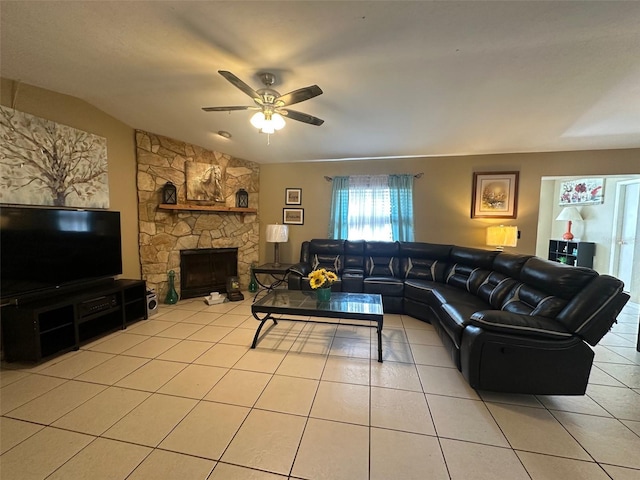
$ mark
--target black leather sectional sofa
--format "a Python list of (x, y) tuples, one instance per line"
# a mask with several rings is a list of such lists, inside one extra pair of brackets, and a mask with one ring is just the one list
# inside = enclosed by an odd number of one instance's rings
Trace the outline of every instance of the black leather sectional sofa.
[(585, 268), (568, 266), (532, 256), (454, 246), (413, 242), (385, 242), (316, 239), (302, 243), (300, 262), (291, 268), (288, 278), (288, 289), (310, 290), (307, 275), (315, 268), (326, 268), (336, 272), (341, 280), (331, 287), (336, 291), (382, 294), (385, 313), (407, 314), (432, 324), (467, 381), (474, 389), (517, 393), (581, 395), (585, 393), (594, 355), (592, 348), (610, 329), (621, 309), (629, 299), (620, 280)]

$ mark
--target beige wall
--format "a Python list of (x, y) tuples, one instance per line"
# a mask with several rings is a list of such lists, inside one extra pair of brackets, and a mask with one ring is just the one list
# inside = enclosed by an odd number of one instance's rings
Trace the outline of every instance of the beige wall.
[(110, 210), (121, 212), (123, 260), (123, 278), (141, 279), (138, 245), (138, 232), (135, 147), (134, 130), (130, 127), (80, 99), (12, 81), (0, 78), (0, 103), (5, 106), (107, 138), (108, 173), (110, 196)]
[[(517, 247), (508, 251), (535, 255), (541, 181), (543, 176), (568, 176), (640, 173), (640, 149), (622, 150), (516, 154), (361, 161), (349, 162), (323, 162), (299, 164), (261, 165), (261, 197), (260, 228), (262, 233), (268, 223), (281, 222), (285, 187), (302, 187), (302, 206), (305, 211), (304, 226), (290, 226), (290, 242), (281, 246), (281, 261), (297, 262), (301, 241), (313, 238), (327, 238), (331, 184), (322, 177), (331, 176), (363, 174), (424, 173), (423, 177), (414, 182), (414, 205), (416, 241), (439, 243), (450, 243), (487, 249), (484, 244), (485, 228), (491, 224), (517, 225), (522, 235)], [(520, 171), (517, 219), (500, 220), (470, 219), (470, 209), (473, 172), (506, 171)], [(273, 247), (262, 242), (260, 250), (260, 261), (273, 261)], [(549, 237), (545, 234), (544, 243)]]

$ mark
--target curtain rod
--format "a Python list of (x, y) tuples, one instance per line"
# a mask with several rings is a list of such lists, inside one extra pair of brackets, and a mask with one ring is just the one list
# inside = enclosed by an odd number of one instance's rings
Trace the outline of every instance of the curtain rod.
[[(413, 177), (418, 179), (423, 177), (424, 173), (425, 172), (419, 172), (421, 173), (414, 174)], [(333, 177), (329, 176), (324, 176), (324, 179), (329, 182), (333, 181)]]

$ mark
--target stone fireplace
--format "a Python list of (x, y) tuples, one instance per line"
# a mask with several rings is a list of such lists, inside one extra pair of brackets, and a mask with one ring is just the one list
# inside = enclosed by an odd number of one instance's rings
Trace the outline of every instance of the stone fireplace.
[[(174, 270), (176, 274), (175, 283), (176, 290), (181, 293), (181, 250), (204, 249), (237, 249), (237, 272), (242, 288), (247, 288), (250, 278), (250, 264), (258, 261), (259, 226), (257, 213), (221, 212), (198, 210), (199, 206), (220, 206), (235, 207), (235, 194), (241, 187), (249, 193), (249, 207), (257, 209), (259, 201), (259, 165), (255, 163), (158, 135), (136, 130), (137, 174), (140, 255), (143, 279), (147, 280), (147, 286), (157, 292), (160, 302), (164, 301), (168, 287), (168, 270)], [(206, 163), (220, 167), (224, 202), (209, 202), (187, 201), (186, 166), (188, 162)], [(163, 187), (169, 180), (177, 187), (178, 205), (188, 205), (189, 209), (167, 210), (160, 208)], [(206, 291), (203, 295), (216, 290), (215, 288)]]
[(181, 275), (180, 285), (182, 298), (190, 298), (200, 296), (205, 296), (212, 292), (226, 293), (226, 281), (229, 276), (237, 276), (237, 248), (205, 248), (201, 249), (189, 249), (180, 251), (180, 267)]

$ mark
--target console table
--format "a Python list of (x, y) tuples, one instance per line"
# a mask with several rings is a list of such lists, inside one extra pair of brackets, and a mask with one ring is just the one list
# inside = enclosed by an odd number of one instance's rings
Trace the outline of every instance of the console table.
[(55, 354), (78, 349), (81, 343), (99, 335), (119, 328), (124, 329), (131, 322), (147, 317), (146, 304), (146, 283), (142, 280), (117, 279), (96, 285), (75, 290), (68, 293), (43, 297), (17, 305), (6, 306), (2, 308), (2, 332), (6, 361), (39, 361), (44, 358)]

